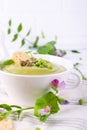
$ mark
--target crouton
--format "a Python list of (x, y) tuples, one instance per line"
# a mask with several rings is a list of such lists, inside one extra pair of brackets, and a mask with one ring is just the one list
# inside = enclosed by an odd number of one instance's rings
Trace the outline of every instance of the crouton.
[(31, 62), (31, 59), (29, 55), (24, 52), (18, 51), (19, 52), (14, 52), (12, 56), (12, 59), (16, 65), (21, 65), (21, 61), (27, 61), (27, 60)]

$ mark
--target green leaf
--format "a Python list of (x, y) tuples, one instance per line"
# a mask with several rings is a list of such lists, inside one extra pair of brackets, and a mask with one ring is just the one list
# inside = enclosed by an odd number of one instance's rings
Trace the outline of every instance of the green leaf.
[(22, 30), (22, 23), (21, 23), (18, 25), (17, 32), (21, 32)]
[(10, 34), (11, 34), (11, 29), (9, 27), (7, 33)]
[(9, 106), (11, 105), (4, 104), (0, 104), (0, 108), (2, 108), (8, 111), (11, 111), (13, 109)]
[(7, 60), (2, 63), (5, 65), (10, 65), (14, 63), (15, 62), (11, 59)]
[(10, 59), (8, 60), (7, 60), (3, 62), (0, 63), (1, 68), (2, 67), (6, 65), (10, 65), (14, 63), (15, 62), (11, 59)]
[(27, 36), (29, 36), (31, 32), (31, 30), (30, 28), (26, 35)]
[(50, 45), (54, 46), (56, 43), (56, 41), (49, 41), (51, 42), (47, 42), (46, 45)]
[(59, 104), (61, 104), (65, 102), (66, 100), (66, 99), (59, 97), (57, 97)]
[(51, 114), (47, 115), (39, 116), (39, 120), (45, 122), (50, 115)]
[(20, 117), (22, 112), (21, 108), (20, 110), (14, 111), (17, 112), (18, 116), (18, 120)]
[(13, 42), (17, 40), (18, 38), (18, 34), (14, 34), (12, 41)]
[(34, 111), (34, 115), (40, 118), (41, 121), (43, 121), (48, 117), (45, 116), (41, 117), (38, 112), (38, 110), (45, 108), (47, 106), (49, 106), (51, 108), (50, 113), (51, 114), (53, 114), (59, 111), (60, 109), (58, 104), (58, 100), (56, 95), (51, 92), (49, 92), (45, 94), (36, 100)]
[(46, 46), (39, 46), (37, 49), (38, 53), (41, 54), (48, 54), (49, 52), (49, 47), (47, 50)]
[(10, 105), (11, 109), (12, 108), (22, 109), (22, 107), (17, 105)]
[(8, 111), (4, 113), (0, 113), (0, 120), (7, 118), (12, 112), (12, 110)]
[(11, 18), (8, 22), (8, 25), (11, 26), (12, 24)]
[(25, 45), (26, 41), (25, 43), (25, 39), (22, 39), (21, 43), (21, 47)]
[(39, 36), (37, 36), (33, 44), (33, 47), (36, 48), (39, 41)]
[(81, 53), (77, 50), (71, 50), (71, 52), (76, 53)]
[(39, 54), (49, 54), (53, 55), (56, 49), (55, 46), (56, 41), (55, 43), (55, 41), (51, 41), (45, 44), (46, 45), (40, 46), (38, 47), (37, 50)]

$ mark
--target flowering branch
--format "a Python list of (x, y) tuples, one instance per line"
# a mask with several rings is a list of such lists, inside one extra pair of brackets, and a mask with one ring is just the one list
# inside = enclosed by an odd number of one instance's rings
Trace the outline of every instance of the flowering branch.
[(51, 86), (51, 88), (53, 91), (46, 92), (46, 93), (37, 99), (34, 107), (31, 107), (23, 108), (19, 106), (15, 105), (1, 104), (0, 107), (1, 108), (5, 110), (5, 113), (0, 113), (0, 119), (2, 119), (6, 118), (11, 114), (17, 113), (18, 117), (19, 120), (20, 117), (22, 112), (27, 110), (34, 109), (34, 115), (38, 117), (40, 120), (40, 121), (44, 121), (52, 114), (57, 113), (60, 109), (59, 104), (61, 104), (66, 101), (62, 98), (62, 99), (57, 96), (56, 94), (58, 93), (58, 89), (60, 90), (65, 88), (65, 83), (64, 81), (60, 82), (58, 79), (54, 79), (50, 84)]

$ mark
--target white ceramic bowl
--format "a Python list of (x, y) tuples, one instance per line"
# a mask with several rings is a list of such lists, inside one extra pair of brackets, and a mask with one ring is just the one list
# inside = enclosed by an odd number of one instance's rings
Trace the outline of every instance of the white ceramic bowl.
[[(52, 80), (57, 79), (62, 80), (60, 81), (65, 81), (68, 87), (72, 88), (77, 86), (80, 82), (80, 78), (81, 79), (79, 75), (74, 72), (71, 75), (70, 71), (72, 70), (73, 66), (73, 64), (69, 61), (63, 58), (58, 57), (49, 55), (45, 55), (35, 54), (34, 56), (37, 58), (42, 58), (50, 61), (54, 63), (59, 64), (65, 67), (66, 69), (66, 71), (59, 73), (46, 75), (42, 75), (36, 76), (37, 75), (32, 76), (26, 75), (21, 75), (9, 73), (5, 72), (0, 70), (0, 78), (1, 82), (4, 86), (5, 87), (5, 91), (7, 92), (10, 99), (10, 102), (13, 104), (25, 106), (29, 106), (34, 105), (36, 99), (49, 89), (49, 85)], [(75, 78), (75, 82), (71, 82), (74, 80)], [(70, 73), (70, 77), (69, 75)]]

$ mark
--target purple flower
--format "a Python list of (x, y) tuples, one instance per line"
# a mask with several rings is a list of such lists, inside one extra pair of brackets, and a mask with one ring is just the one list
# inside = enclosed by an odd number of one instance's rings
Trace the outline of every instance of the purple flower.
[(59, 89), (61, 90), (65, 88), (65, 82), (63, 81), (59, 83)]
[(62, 57), (64, 55), (59, 51), (58, 50), (54, 52), (54, 55), (57, 56)]
[(66, 101), (62, 102), (62, 105), (68, 105), (70, 102), (68, 100), (64, 100)]
[(66, 55), (66, 51), (64, 50), (56, 50), (54, 53), (55, 56), (64, 57), (62, 56)]
[(42, 115), (46, 115), (46, 111), (45, 113), (44, 109), (39, 109), (41, 110), (38, 110), (39, 115), (44, 116)]
[(59, 80), (57, 79), (55, 79), (51, 82), (52, 86), (56, 86), (57, 87), (59, 83)]
[(54, 79), (51, 83), (52, 86), (50, 87), (55, 91), (57, 92), (55, 93), (58, 93), (58, 89), (61, 90), (65, 88), (65, 83), (66, 82), (62, 81), (60, 83), (58, 79)]

